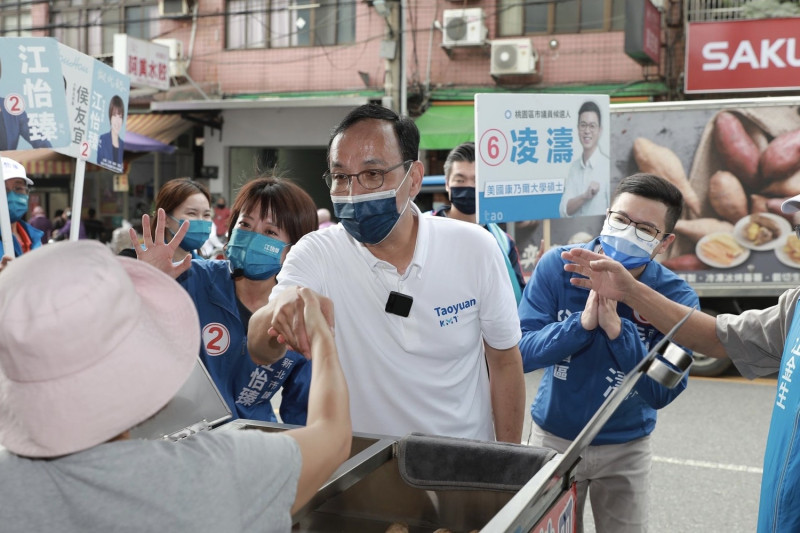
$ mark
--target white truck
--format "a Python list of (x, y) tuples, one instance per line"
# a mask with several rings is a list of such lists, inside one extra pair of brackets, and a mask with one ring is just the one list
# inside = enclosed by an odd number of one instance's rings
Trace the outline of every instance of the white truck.
[[(677, 239), (662, 262), (680, 274), (698, 293), (703, 311), (712, 314), (767, 307), (774, 304), (781, 293), (800, 284), (800, 241), (794, 235), (793, 226), (800, 221), (782, 216), (779, 207), (784, 198), (800, 193), (800, 100), (797, 96), (740, 100), (736, 99), (612, 105), (609, 125), (601, 125), (605, 133), (611, 136), (612, 190), (622, 177), (641, 171), (659, 174), (676, 183), (684, 182), (684, 211), (675, 231)], [(575, 242), (600, 233), (603, 216), (571, 219), (552, 219), (549, 224), (549, 241), (551, 245)], [(545, 223), (510, 223), (508, 230), (516, 239), (524, 270), (532, 270)], [(723, 373), (730, 364), (729, 360), (716, 360), (696, 353), (692, 374), (712, 376)]]

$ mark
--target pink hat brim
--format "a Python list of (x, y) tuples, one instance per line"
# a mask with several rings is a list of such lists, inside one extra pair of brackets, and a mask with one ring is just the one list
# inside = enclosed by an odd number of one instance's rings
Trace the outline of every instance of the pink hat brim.
[[(199, 320), (194, 304), (186, 291), (173, 279), (145, 263), (120, 256), (119, 261), (133, 282), (142, 304), (138, 319), (122, 342), (107, 354), (89, 366), (71, 375), (41, 382), (20, 382), (10, 380), (0, 371), (0, 444), (16, 454), (31, 457), (54, 457), (74, 453), (108, 441), (153, 415), (169, 401), (188, 378), (199, 352), (200, 344)], [(130, 302), (117, 302), (123, 306)]]

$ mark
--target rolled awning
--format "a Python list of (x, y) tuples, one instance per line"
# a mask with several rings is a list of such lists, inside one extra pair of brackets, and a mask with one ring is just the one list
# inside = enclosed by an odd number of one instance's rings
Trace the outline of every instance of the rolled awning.
[(69, 175), (74, 174), (75, 168), (75, 159), (46, 148), (34, 149), (1, 152), (3, 156), (8, 157), (18, 162), (24, 166), (28, 175)]
[[(134, 114), (128, 116), (125, 137), (125, 152), (143, 153), (148, 152), (159, 152), (172, 153), (175, 148), (170, 145), (175, 139), (187, 130), (192, 127), (192, 123), (175, 114)], [(3, 152), (2, 155), (12, 158), (23, 165), (29, 175), (70, 175), (75, 173), (75, 159), (50, 149), (32, 149)], [(91, 167), (96, 169), (100, 167)]]
[(191, 127), (192, 123), (184, 119), (179, 115), (171, 114), (137, 114), (135, 115), (129, 115), (126, 126), (126, 131), (158, 141), (164, 144), (170, 144), (179, 136)]
[(420, 149), (431, 150), (449, 150), (467, 141), (474, 141), (474, 105), (470, 104), (434, 104), (422, 115), (416, 119), (416, 124), (420, 132)]

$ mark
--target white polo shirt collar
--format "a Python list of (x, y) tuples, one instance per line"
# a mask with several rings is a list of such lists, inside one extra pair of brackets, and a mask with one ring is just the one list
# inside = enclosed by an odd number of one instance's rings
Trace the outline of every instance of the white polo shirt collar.
[[(422, 272), (425, 260), (427, 256), (428, 244), (430, 240), (430, 217), (423, 216), (421, 212), (414, 202), (410, 202), (409, 208), (414, 216), (418, 218), (418, 228), (414, 253), (412, 260), (401, 279), (406, 279), (412, 275), (419, 279), (422, 279)], [(366, 246), (352, 238), (352, 236), (347, 236), (355, 243), (358, 250), (362, 257), (373, 271), (396, 271), (395, 267), (389, 263), (379, 259), (372, 254)]]

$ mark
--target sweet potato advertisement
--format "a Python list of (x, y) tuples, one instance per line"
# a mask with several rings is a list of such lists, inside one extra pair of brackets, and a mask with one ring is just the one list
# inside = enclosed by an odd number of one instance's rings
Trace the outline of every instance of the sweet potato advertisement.
[[(638, 172), (654, 173), (670, 181), (680, 189), (684, 198), (683, 213), (674, 230), (677, 237), (667, 254), (657, 256), (663, 264), (684, 274), (688, 281), (702, 283), (800, 283), (800, 243), (792, 229), (800, 220), (781, 213), (780, 204), (787, 198), (800, 193), (800, 101), (766, 100), (629, 105), (612, 109), (610, 123), (612, 174), (612, 188), (622, 177)], [(600, 233), (604, 217), (586, 217), (582, 219), (550, 220), (550, 245), (584, 241)], [(535, 252), (543, 235), (543, 223), (517, 224), (516, 237), (524, 271), (533, 266), (531, 254)]]

